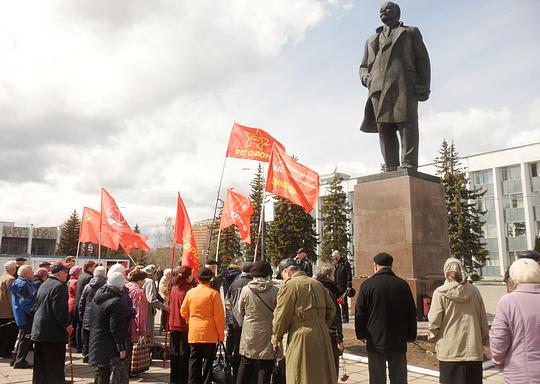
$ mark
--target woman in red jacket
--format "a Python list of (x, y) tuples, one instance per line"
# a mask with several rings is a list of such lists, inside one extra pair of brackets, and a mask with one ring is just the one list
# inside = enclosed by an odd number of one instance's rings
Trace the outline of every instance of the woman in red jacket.
[(188, 384), (189, 361), (190, 349), (188, 341), (188, 327), (186, 322), (181, 315), (181, 307), (186, 294), (192, 287), (191, 281), (193, 280), (191, 267), (181, 266), (178, 271), (174, 284), (170, 294), (170, 311), (169, 318), (170, 340), (170, 360), (171, 364), (170, 375), (170, 383), (175, 384)]

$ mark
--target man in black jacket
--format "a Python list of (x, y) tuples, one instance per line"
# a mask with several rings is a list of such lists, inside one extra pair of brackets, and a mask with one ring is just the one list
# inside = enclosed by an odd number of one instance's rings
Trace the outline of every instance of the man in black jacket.
[[(96, 267), (96, 263), (92, 260), (89, 260), (84, 263), (83, 268), (83, 273), (79, 277), (77, 283), (75, 309), (74, 315), (77, 319), (75, 320), (79, 323), (83, 320), (79, 318), (79, 305), (81, 297), (83, 290), (93, 277), (93, 273)], [(82, 338), (82, 327), (77, 327), (76, 334), (77, 352), (82, 352), (83, 339)]]
[(233, 378), (236, 383), (236, 380), (240, 363), (240, 353), (239, 351), (242, 329), (234, 317), (233, 311), (239, 299), (242, 290), (252, 279), (250, 274), (253, 263), (245, 261), (242, 265), (242, 271), (238, 278), (235, 279), (230, 286), (225, 297), (226, 319), (227, 328), (226, 349), (229, 356), (232, 356), (233, 370)]
[(307, 254), (304, 249), (305, 248), (299, 248), (297, 252), (295, 260), (299, 268), (307, 274), (307, 276), (312, 277), (313, 275), (313, 268), (312, 264), (310, 260), (306, 258)]
[(57, 263), (52, 266), (50, 276), (41, 286), (36, 295), (34, 309), (34, 316), (31, 339), (35, 342), (34, 355), (33, 383), (48, 384), (65, 384), (65, 374), (64, 376), (66, 343), (68, 339), (68, 335), (72, 330), (68, 308), (68, 291), (65, 283), (68, 276), (68, 269), (63, 263)]
[(407, 282), (395, 275), (392, 270), (393, 257), (386, 253), (379, 253), (374, 258), (374, 274), (362, 284), (356, 305), (355, 322), (356, 337), (367, 343), (370, 384), (386, 383), (386, 362), (388, 362), (389, 376), (392, 384), (407, 384), (406, 354), (407, 342), (415, 340), (417, 332), (416, 309), (412, 293)]
[(121, 299), (122, 291), (126, 281), (122, 273), (118, 272), (113, 272), (108, 278), (107, 284), (99, 288), (90, 304), (92, 316), (90, 320), (89, 363), (96, 368), (95, 383), (109, 383), (109, 378), (111, 374), (112, 363), (116, 360), (116, 363), (126, 358), (126, 328), (128, 327), (127, 306)]
[[(334, 250), (332, 253), (332, 258), (335, 264), (335, 284), (337, 288), (338, 292), (338, 297), (343, 296), (346, 291), (352, 287), (352, 275), (350, 263), (345, 259), (343, 258), (338, 250)], [(343, 323), (349, 323), (349, 314), (348, 297), (344, 295), (343, 300), (343, 304), (341, 304), (341, 311), (342, 315)]]

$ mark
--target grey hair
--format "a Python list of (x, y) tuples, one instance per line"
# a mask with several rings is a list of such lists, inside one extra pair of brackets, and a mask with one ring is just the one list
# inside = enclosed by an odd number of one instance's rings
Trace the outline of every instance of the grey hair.
[(319, 266), (318, 266), (315, 274), (315, 278), (318, 280), (325, 279), (329, 279), (333, 276), (335, 269), (333, 265), (329, 263), (324, 263)]
[(105, 278), (107, 275), (107, 271), (105, 267), (103, 266), (99, 266), (97, 267), (96, 267), (93, 273), (93, 276), (96, 277), (101, 277)]
[(6, 272), (10, 269), (16, 269), (17, 267), (17, 263), (14, 261), (13, 260), (6, 262), (4, 265), (4, 269)]

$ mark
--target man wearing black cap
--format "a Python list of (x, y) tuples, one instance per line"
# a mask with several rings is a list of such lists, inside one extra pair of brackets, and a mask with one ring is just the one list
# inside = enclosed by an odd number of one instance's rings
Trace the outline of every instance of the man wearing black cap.
[(304, 249), (305, 248), (300, 248), (297, 252), (296, 258), (295, 259), (298, 267), (308, 275), (306, 276), (312, 277), (313, 275), (313, 267), (311, 262), (306, 257), (306, 253)]
[(65, 383), (65, 377), (64, 372), (66, 343), (68, 339), (68, 335), (72, 330), (68, 308), (68, 291), (65, 283), (68, 276), (68, 268), (62, 263), (55, 263), (51, 269), (51, 275), (41, 286), (36, 295), (34, 310), (34, 319), (32, 327), (32, 339), (35, 343), (34, 354), (34, 360), (33, 383), (60, 384)]
[(26, 258), (22, 257), (18, 257), (15, 259), (16, 265), (17, 263), (17, 268), (15, 276), (16, 279), (18, 276), (18, 269), (22, 266), (26, 264), (27, 260)]
[(367, 344), (370, 384), (386, 383), (386, 365), (388, 361), (389, 375), (392, 384), (407, 384), (407, 366), (406, 358), (407, 342), (415, 340), (417, 332), (416, 309), (412, 293), (407, 282), (396, 276), (392, 270), (393, 257), (386, 253), (379, 253), (374, 258), (374, 274), (362, 284), (356, 305), (355, 322), (356, 337)]
[(50, 262), (46, 261), (42, 262), (37, 266), (40, 268), (44, 268), (48, 270), (50, 273), (52, 264)]

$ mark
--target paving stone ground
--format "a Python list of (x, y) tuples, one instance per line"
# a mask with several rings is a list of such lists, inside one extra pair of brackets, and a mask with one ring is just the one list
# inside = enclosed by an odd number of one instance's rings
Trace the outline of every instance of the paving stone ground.
[[(0, 359), (0, 384), (32, 383), (32, 369), (14, 369), (10, 367), (8, 359)], [(141, 374), (136, 378), (130, 380), (130, 383), (169, 383), (169, 366), (168, 361), (164, 369), (162, 360), (153, 360), (150, 370)], [(346, 370), (350, 378), (345, 383), (352, 384), (369, 383), (368, 364), (353, 361), (349, 359), (345, 359)], [(94, 373), (95, 371), (93, 367), (83, 363), (81, 354), (73, 353), (73, 360), (74, 382), (82, 384), (93, 383)], [(427, 384), (438, 383), (437, 377), (408, 372), (409, 383), (420, 384)], [(490, 384), (503, 383), (502, 374), (495, 370), (491, 369), (484, 372), (484, 384)], [(70, 380), (70, 367), (66, 363), (66, 379)], [(28, 357), (29, 363), (33, 360), (31, 351)], [(343, 372), (341, 367), (340, 374)], [(343, 383), (340, 379), (339, 383)]]

